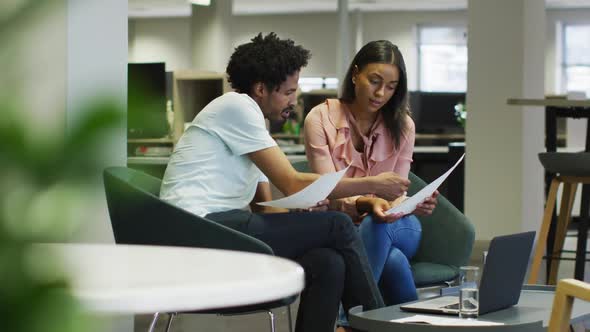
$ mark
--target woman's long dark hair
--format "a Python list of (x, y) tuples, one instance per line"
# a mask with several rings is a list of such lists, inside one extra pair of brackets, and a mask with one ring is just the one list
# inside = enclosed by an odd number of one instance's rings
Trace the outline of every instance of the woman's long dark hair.
[(405, 117), (410, 115), (408, 100), (407, 73), (404, 59), (397, 46), (386, 40), (379, 40), (370, 42), (361, 48), (352, 61), (343, 80), (340, 101), (347, 103), (353, 103), (356, 97), (355, 90), (352, 78), (355, 66), (361, 71), (367, 65), (371, 63), (383, 63), (395, 65), (399, 70), (399, 82), (393, 95), (390, 99), (381, 109), (382, 115), (386, 128), (388, 129), (396, 147), (399, 148), (402, 135), (405, 130)]

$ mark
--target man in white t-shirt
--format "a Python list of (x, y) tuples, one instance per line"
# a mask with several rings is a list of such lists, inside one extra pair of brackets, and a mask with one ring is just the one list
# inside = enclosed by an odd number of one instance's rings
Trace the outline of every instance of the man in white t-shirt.
[[(300, 173), (293, 168), (266, 129), (264, 118), (274, 121), (288, 118), (295, 105), (300, 69), (306, 65), (310, 55), (309, 51), (289, 40), (281, 40), (273, 32), (265, 36), (260, 34), (247, 43), (237, 47), (231, 57), (227, 69), (228, 79), (236, 92), (229, 92), (209, 103), (195, 118), (176, 145), (165, 173), (160, 194), (163, 199), (184, 209), (255, 237), (268, 244), (277, 255), (299, 261), (306, 273), (306, 286), (301, 295), (296, 327), (296, 331), (333, 331), (334, 324), (340, 299), (347, 310), (352, 306), (363, 305), (366, 310), (383, 306), (383, 301), (370, 271), (363, 246), (349, 217), (343, 213), (322, 211), (326, 202), (320, 202), (313, 212), (289, 212), (260, 207), (253, 203), (271, 199), (268, 179), (287, 196), (304, 188), (318, 178), (318, 174)], [(343, 179), (330, 195), (330, 199), (361, 194), (375, 194), (392, 200), (403, 194), (410, 183), (392, 172), (373, 177)]]

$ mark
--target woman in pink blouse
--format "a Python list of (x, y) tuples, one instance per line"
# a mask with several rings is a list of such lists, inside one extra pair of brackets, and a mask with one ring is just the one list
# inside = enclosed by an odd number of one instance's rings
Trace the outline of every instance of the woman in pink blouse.
[[(398, 48), (389, 41), (381, 40), (368, 43), (356, 54), (343, 81), (341, 98), (330, 99), (312, 109), (305, 119), (304, 131), (307, 157), (313, 172), (328, 173), (343, 169), (350, 165), (346, 177), (364, 177), (390, 171), (399, 174), (399, 184), (404, 187), (410, 183), (407, 179), (411, 164), (415, 138), (415, 126), (409, 112), (407, 78), (404, 60)], [(356, 221), (368, 255), (374, 277), (379, 282), (386, 303), (395, 304), (415, 300), (417, 296), (409, 261), (417, 251), (421, 236), (421, 226), (414, 214), (423, 215), (431, 214), (437, 203), (437, 191), (433, 196), (421, 203), (412, 215), (384, 215), (385, 211), (405, 198), (401, 197), (392, 202), (372, 195), (350, 197), (331, 201), (330, 209), (344, 211)], [(338, 325), (348, 325), (341, 318)]]

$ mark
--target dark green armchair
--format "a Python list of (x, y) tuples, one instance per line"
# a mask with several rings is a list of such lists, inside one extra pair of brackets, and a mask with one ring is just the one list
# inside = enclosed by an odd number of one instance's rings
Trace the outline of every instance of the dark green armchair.
[[(109, 167), (104, 172), (104, 183), (109, 213), (116, 243), (123, 244), (177, 246), (222, 249), (252, 252), (272, 255), (273, 251), (269, 246), (257, 239), (250, 236), (188, 212), (160, 199), (159, 195), (161, 180), (145, 173), (125, 167)], [(196, 313), (235, 314), (244, 314), (263, 311), (268, 312), (271, 323), (271, 330), (274, 330), (274, 316), (270, 310), (276, 308), (289, 305), (295, 301), (297, 295), (266, 303), (201, 311)], [(159, 316), (157, 312), (150, 327), (151, 332)], [(290, 309), (287, 309), (290, 331), (292, 327)], [(165, 331), (169, 330), (171, 321), (176, 313), (172, 313)]]
[[(418, 287), (434, 285), (455, 279), (459, 273), (459, 267), (468, 263), (472, 251), (475, 235), (475, 231), (473, 225), (464, 214), (452, 205), (442, 194), (438, 196), (438, 204), (431, 216), (418, 216), (422, 226), (422, 237), (420, 247), (411, 262), (415, 282)], [(409, 178), (411, 185), (408, 191), (408, 195), (412, 195), (424, 187), (426, 183), (410, 171)]]
[[(424, 217), (418, 217), (422, 226), (422, 240), (417, 253), (412, 260), (411, 264), (415, 282), (417, 287), (423, 287), (440, 285), (453, 280), (459, 275), (459, 267), (468, 263), (472, 251), (475, 235), (474, 227), (464, 214), (456, 208), (443, 196), (439, 195), (438, 204), (432, 215)], [(411, 185), (407, 194), (411, 196), (427, 185), (424, 181), (410, 171), (409, 178)], [(299, 161), (293, 163), (294, 168), (301, 172), (311, 172), (307, 161)]]

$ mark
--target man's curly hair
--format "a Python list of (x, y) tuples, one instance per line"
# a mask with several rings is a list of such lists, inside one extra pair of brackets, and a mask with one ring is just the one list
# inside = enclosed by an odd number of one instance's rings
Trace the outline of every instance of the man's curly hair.
[(261, 82), (270, 90), (277, 88), (287, 79), (287, 77), (306, 65), (311, 55), (309, 50), (305, 49), (299, 45), (295, 45), (293, 41), (289, 39), (283, 40), (279, 39), (276, 33), (272, 32), (265, 36), (260, 33), (248, 43), (240, 45), (236, 48), (230, 59), (226, 69), (232, 88), (241, 93), (250, 93), (253, 85), (256, 83)]

